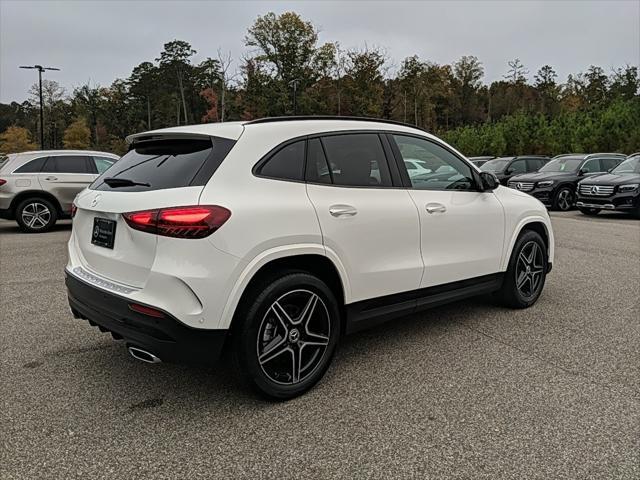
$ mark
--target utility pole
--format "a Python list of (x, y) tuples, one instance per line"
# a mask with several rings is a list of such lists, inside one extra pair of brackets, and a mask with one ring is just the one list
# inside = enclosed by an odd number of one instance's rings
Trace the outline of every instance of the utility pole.
[(18, 68), (27, 69), (38, 69), (39, 79), (39, 89), (40, 111), (40, 142), (41, 150), (44, 150), (44, 132), (43, 109), (43, 103), (42, 80), (42, 73), (46, 70), (60, 71), (60, 68), (47, 67), (43, 67), (40, 65), (36, 65), (32, 66), (21, 66)]
[(299, 79), (295, 79), (288, 83), (293, 89), (293, 115), (295, 116), (297, 113), (297, 87), (300, 81)]

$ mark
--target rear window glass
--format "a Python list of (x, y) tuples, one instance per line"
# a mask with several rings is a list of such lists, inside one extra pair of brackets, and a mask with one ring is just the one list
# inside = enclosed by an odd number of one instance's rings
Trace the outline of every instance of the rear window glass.
[(31, 161), (27, 163), (15, 170), (15, 173), (37, 173), (41, 171), (44, 164), (47, 158), (48, 157), (41, 157)]
[[(183, 139), (161, 140), (142, 142), (136, 145), (93, 183), (90, 188), (96, 190), (145, 191), (205, 185), (215, 169), (212, 164), (216, 162), (216, 156), (214, 152), (214, 144), (225, 157), (234, 142), (229, 140), (214, 138), (213, 142), (209, 139)], [(124, 185), (110, 186), (103, 180), (113, 178), (146, 185)], [(205, 176), (200, 172), (209, 172)]]

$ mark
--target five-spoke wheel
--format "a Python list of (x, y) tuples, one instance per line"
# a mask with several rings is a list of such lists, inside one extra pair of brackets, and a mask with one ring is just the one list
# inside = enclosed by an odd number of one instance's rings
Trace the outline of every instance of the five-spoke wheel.
[(546, 277), (548, 257), (546, 245), (540, 234), (532, 230), (525, 230), (519, 237), (514, 246), (501, 290), (497, 293), (502, 302), (508, 306), (516, 308), (527, 308), (536, 302), (542, 291)]
[(55, 207), (48, 200), (41, 198), (32, 198), (23, 201), (16, 207), (16, 219), (21, 229), (26, 232), (32, 233), (39, 232), (43, 232), (49, 229), (55, 224), (57, 217), (57, 213)]
[(320, 363), (327, 349), (331, 330), (331, 324), (328, 311), (322, 299), (316, 293), (306, 290), (294, 290), (285, 294), (273, 303), (262, 320), (257, 339), (257, 350), (258, 360), (263, 371), (274, 382), (286, 384), (295, 384), (307, 378)]
[(572, 189), (569, 187), (562, 187), (556, 194), (554, 202), (554, 209), (562, 211), (568, 211), (573, 207), (574, 203), (574, 195)]
[(299, 395), (313, 386), (324, 374), (332, 358), (340, 333), (340, 315), (335, 294), (324, 282), (312, 274), (304, 272), (286, 272), (268, 277), (253, 286), (239, 311), (239, 325), (234, 334), (234, 354), (241, 372), (250, 385), (266, 396), (279, 399), (287, 399)]

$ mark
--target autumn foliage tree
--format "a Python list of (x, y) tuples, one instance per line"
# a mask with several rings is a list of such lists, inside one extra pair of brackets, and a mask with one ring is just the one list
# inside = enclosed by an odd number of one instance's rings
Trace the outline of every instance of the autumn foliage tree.
[(14, 126), (9, 126), (0, 136), (0, 153), (6, 154), (15, 153), (32, 150), (36, 150), (37, 148), (36, 144), (32, 142), (30, 132), (25, 128)]

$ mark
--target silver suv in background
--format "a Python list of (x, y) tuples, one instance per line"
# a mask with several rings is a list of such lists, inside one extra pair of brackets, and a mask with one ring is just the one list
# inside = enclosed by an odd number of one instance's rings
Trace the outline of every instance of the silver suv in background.
[(73, 200), (78, 193), (93, 182), (98, 176), (109, 168), (119, 157), (115, 154), (94, 151), (60, 150), (36, 151), (8, 155), (0, 159), (0, 218), (15, 220), (23, 231), (31, 233), (48, 231), (56, 222), (58, 218), (70, 218)]

